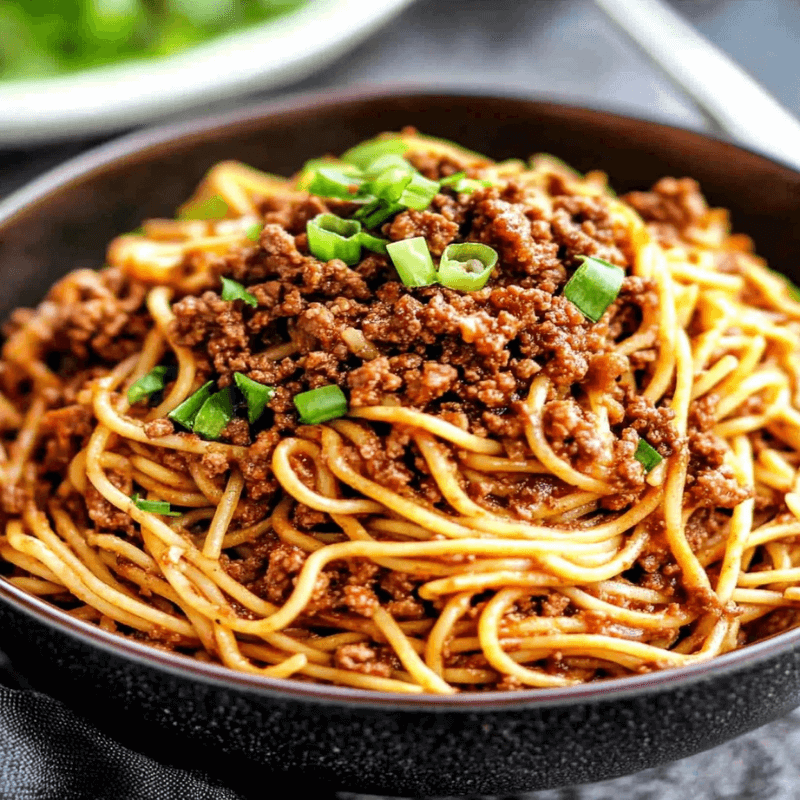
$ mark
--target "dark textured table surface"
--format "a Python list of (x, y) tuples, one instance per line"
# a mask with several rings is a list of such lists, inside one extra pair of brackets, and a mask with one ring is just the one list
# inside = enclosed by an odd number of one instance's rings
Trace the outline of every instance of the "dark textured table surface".
[[(701, 111), (653, 65), (589, 0), (419, 0), (397, 20), (322, 73), (285, 88), (280, 92), (337, 89), (357, 84), (432, 83), (499, 89), (626, 112), (696, 129), (714, 130)], [(708, 752), (652, 770), (606, 782), (527, 795), (528, 800), (774, 800), (800, 798), (800, 714), (798, 710), (784, 718)], [(795, 114), (800, 115), (800, 1), (796, 0), (674, 0), (674, 5), (706, 35), (735, 58)], [(31, 149), (0, 150), (0, 198), (47, 169), (96, 144), (98, 140), (82, 140)], [(235, 107), (252, 100), (263, 101), (280, 93), (231, 100), (225, 107)]]

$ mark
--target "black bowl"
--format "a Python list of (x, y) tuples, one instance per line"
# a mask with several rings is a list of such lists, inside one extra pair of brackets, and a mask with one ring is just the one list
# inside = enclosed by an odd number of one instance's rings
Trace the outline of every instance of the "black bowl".
[[(214, 773), (238, 788), (269, 787), (271, 776), (289, 775), (297, 786), (400, 795), (509, 793), (605, 779), (697, 753), (774, 719), (800, 703), (800, 628), (703, 664), (567, 689), (413, 698), (243, 675), (152, 649), (75, 620), (0, 580), (0, 617), (4, 649), (33, 685), (63, 700), (125, 744), (161, 760)], [(102, 264), (105, 245), (116, 234), (136, 227), (144, 216), (171, 215), (212, 163), (230, 157), (276, 173), (291, 174), (310, 156), (339, 151), (379, 131), (411, 125), (500, 159), (543, 151), (556, 153), (579, 169), (607, 170), (617, 191), (644, 188), (665, 174), (698, 178), (712, 204), (731, 208), (735, 229), (750, 234), (774, 268), (789, 273), (800, 263), (800, 174), (756, 154), (700, 134), (614, 114), (522, 99), (423, 93), (390, 95), (361, 93), (342, 96), (303, 98), (135, 135), (101, 147), (48, 174), (0, 204), (0, 318), (16, 306), (38, 302), (50, 284), (69, 269)]]

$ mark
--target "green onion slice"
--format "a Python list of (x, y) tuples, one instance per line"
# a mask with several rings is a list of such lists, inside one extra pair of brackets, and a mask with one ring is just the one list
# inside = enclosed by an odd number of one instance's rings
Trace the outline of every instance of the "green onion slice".
[(361, 246), (368, 250), (385, 255), (387, 254), (387, 248), (388, 241), (384, 239), (371, 235), (363, 230), (359, 235)]
[(164, 389), (169, 368), (165, 366), (157, 366), (133, 383), (129, 388), (127, 394), (127, 399), (130, 405), (134, 404), (148, 398), (155, 393)]
[(209, 381), (187, 398), (168, 414), (168, 418), (188, 429), (192, 430), (197, 415), (204, 403), (208, 400), (212, 393), (211, 388), (214, 384), (214, 381)]
[(411, 287), (417, 287), (431, 285), (437, 281), (437, 274), (425, 238), (420, 236), (391, 243), (385, 247), (404, 285)]
[(296, 180), (295, 187), (299, 190), (307, 191), (318, 170), (322, 168), (329, 169), (334, 169), (340, 173), (347, 174), (353, 174), (360, 177), (360, 171), (352, 165), (331, 157), (324, 157), (309, 160), (304, 164)]
[(644, 467), (645, 472), (649, 472), (663, 460), (662, 456), (644, 439), (640, 439), (637, 446), (634, 456)]
[(342, 160), (363, 169), (376, 159), (385, 155), (402, 155), (410, 146), (400, 138), (393, 138), (377, 138), (365, 141), (349, 149), (341, 156)]
[(404, 189), (397, 201), (399, 204), (415, 210), (425, 210), (439, 191), (440, 186), (438, 181), (433, 181), (426, 178), (419, 173), (415, 173), (408, 184)]
[(257, 382), (240, 373), (236, 372), (234, 375), (235, 382), (245, 399), (248, 409), (248, 420), (250, 424), (254, 423), (262, 414), (267, 403), (276, 394), (274, 388)]
[(357, 264), (360, 259), (361, 243), (360, 237), (361, 229), (361, 223), (356, 220), (346, 220), (330, 213), (323, 213), (318, 215), (307, 223), (308, 246), (312, 254), (321, 260), (326, 261), (336, 258), (351, 266)]
[(231, 279), (221, 276), (222, 289), (221, 296), (223, 300), (230, 301), (241, 300), (253, 307), (258, 307), (258, 301), (256, 297), (245, 289), (241, 284)]
[(260, 235), (263, 229), (263, 224), (260, 222), (254, 223), (247, 229), (245, 235), (247, 239), (253, 242), (258, 242), (260, 238)]
[(492, 181), (488, 179), (475, 179), (467, 178), (465, 172), (459, 172), (440, 180), (440, 186), (451, 186), (456, 193), (470, 194), (480, 188), (488, 187), (492, 185)]
[(455, 185), (459, 181), (466, 178), (466, 172), (461, 171), (441, 179), (439, 184), (442, 186), (448, 186)]
[(365, 228), (374, 228), (379, 226), (390, 217), (407, 208), (399, 203), (392, 203), (386, 204), (379, 202), (375, 208), (368, 214), (364, 216), (363, 223)]
[(388, 203), (393, 203), (397, 201), (412, 181), (414, 176), (409, 170), (399, 167), (390, 167), (378, 175), (369, 185), (370, 193)]
[(375, 159), (365, 166), (362, 173), (368, 178), (375, 178), (383, 172), (391, 168), (395, 168), (404, 170), (409, 173), (415, 171), (410, 163), (400, 155), (394, 154), (386, 154)]
[(300, 422), (304, 424), (318, 424), (326, 421), (344, 416), (347, 412), (347, 399), (339, 386), (333, 384), (298, 394), (293, 398), (295, 406), (299, 414)]
[(166, 501), (154, 501), (141, 498), (138, 493), (134, 493), (131, 499), (134, 505), (141, 510), (164, 516), (181, 516), (181, 512), (171, 510), (170, 503)]
[(193, 432), (209, 439), (216, 439), (234, 416), (230, 386), (211, 395), (203, 404), (197, 413), (193, 425)]
[(335, 167), (321, 167), (316, 170), (307, 187), (307, 191), (311, 194), (323, 197), (329, 197), (352, 200), (364, 181), (357, 175)]
[(214, 195), (184, 209), (179, 218), (185, 220), (212, 220), (221, 219), (227, 216), (228, 212), (228, 205), (224, 199), (218, 195)]
[(576, 306), (589, 319), (596, 322), (600, 319), (610, 304), (616, 299), (625, 276), (624, 270), (599, 258), (586, 256), (577, 256), (582, 263), (564, 287), (564, 296)]
[(478, 243), (461, 243), (450, 245), (445, 249), (441, 258), (438, 273), (439, 282), (447, 288), (465, 291), (475, 291), (482, 288), (488, 280), (497, 262), (498, 256), (497, 252), (487, 245)]

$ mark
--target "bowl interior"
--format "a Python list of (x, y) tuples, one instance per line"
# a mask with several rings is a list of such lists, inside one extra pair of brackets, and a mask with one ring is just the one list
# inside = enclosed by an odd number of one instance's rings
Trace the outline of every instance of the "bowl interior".
[(16, 307), (41, 301), (51, 283), (71, 269), (102, 265), (107, 242), (118, 234), (138, 227), (143, 217), (172, 216), (177, 206), (188, 197), (206, 170), (221, 159), (237, 159), (270, 172), (290, 175), (307, 159), (325, 153), (337, 153), (373, 134), (410, 125), (427, 134), (445, 137), (497, 159), (524, 157), (539, 151), (554, 153), (580, 170), (603, 169), (617, 192), (646, 188), (663, 175), (696, 177), (711, 204), (731, 209), (734, 230), (749, 234), (773, 268), (796, 278), (800, 270), (800, 173), (740, 148), (693, 132), (604, 112), (522, 99), (440, 94), (360, 94), (341, 97), (307, 98), (247, 110), (233, 115), (135, 135), (100, 148), (48, 174), (0, 204), (0, 320)]

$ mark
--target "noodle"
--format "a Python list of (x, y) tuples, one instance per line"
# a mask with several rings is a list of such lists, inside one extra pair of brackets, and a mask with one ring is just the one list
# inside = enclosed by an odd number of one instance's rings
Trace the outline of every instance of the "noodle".
[[(106, 630), (256, 675), (408, 694), (555, 687), (695, 663), (799, 624), (800, 604), (800, 306), (788, 285), (751, 252), (747, 238), (729, 233), (726, 212), (708, 208), (692, 180), (663, 179), (650, 191), (613, 196), (601, 172), (582, 178), (548, 155), (497, 163), (451, 144), (405, 131), (364, 146), (392, 148), (394, 206), (371, 222), (382, 196), (359, 201), (357, 186), (377, 187), (363, 161), (328, 159), (285, 181), (231, 161), (215, 165), (177, 220), (148, 220), (141, 233), (119, 236), (109, 248), (109, 269), (67, 274), (35, 311), (16, 312), (7, 326), (0, 372), (0, 557), (8, 582)], [(360, 259), (314, 258), (313, 225), (323, 211), (357, 225)], [(596, 319), (565, 286), (590, 262), (626, 272)], [(445, 254), (465, 242), (498, 255), (485, 285), (447, 286)], [(437, 281), (405, 285), (391, 244), (419, 238), (438, 266)], [(333, 383), (345, 390), (346, 411), (303, 425), (293, 400)], [(322, 163), (346, 188), (318, 190)], [(435, 188), (418, 211), (405, 187)], [(206, 411), (223, 417), (214, 430), (199, 426)]]

